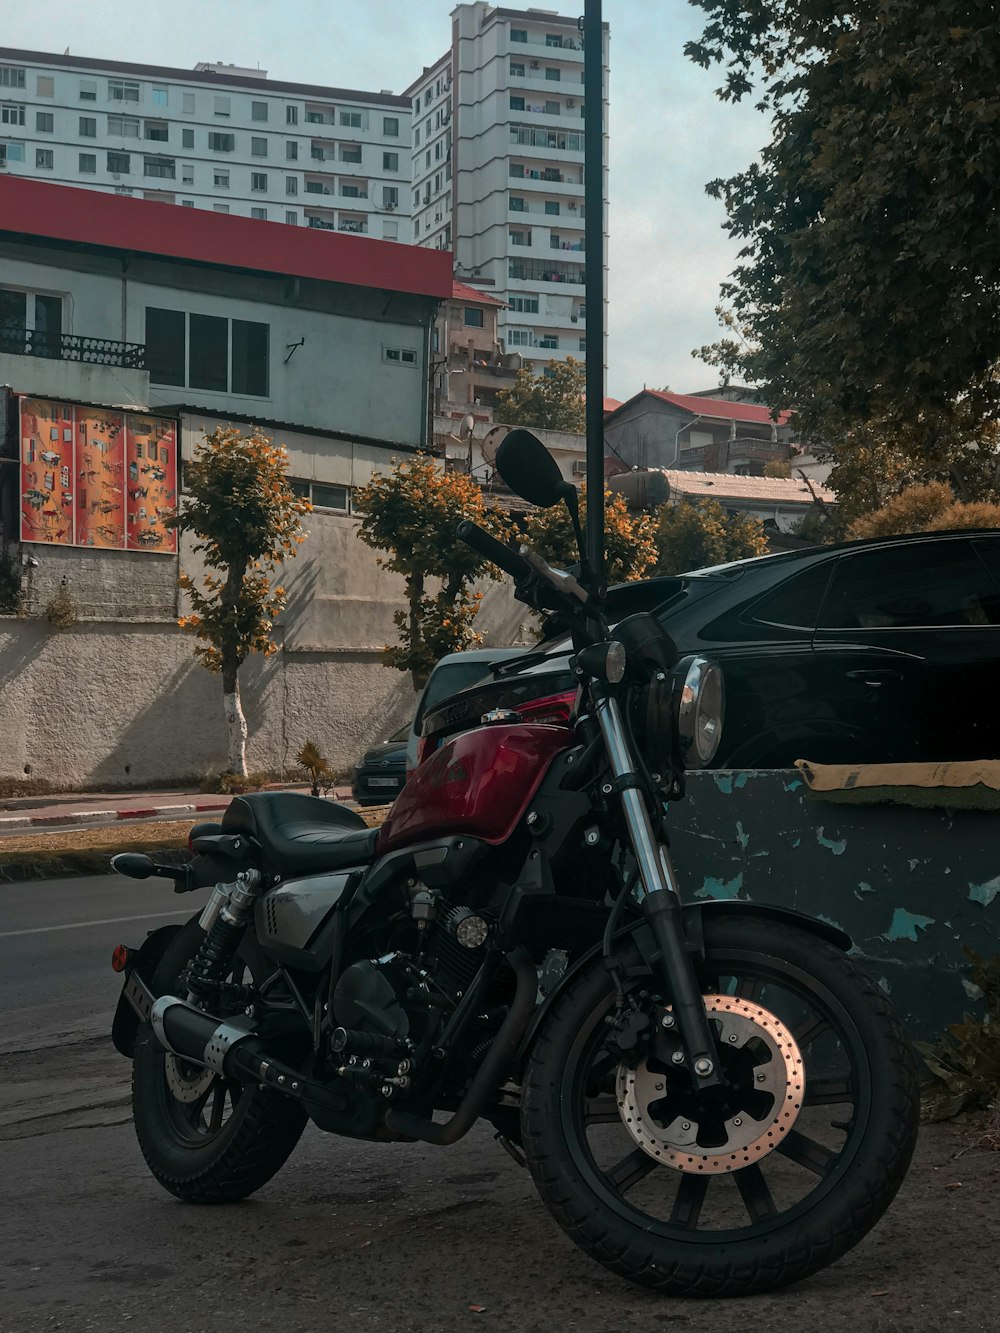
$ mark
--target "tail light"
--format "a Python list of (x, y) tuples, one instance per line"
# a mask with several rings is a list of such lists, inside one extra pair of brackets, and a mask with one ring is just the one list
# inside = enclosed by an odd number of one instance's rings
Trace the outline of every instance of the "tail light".
[[(523, 722), (567, 726), (575, 706), (577, 692), (574, 688), (557, 694), (543, 696), (523, 703), (519, 702), (515, 707)], [(432, 735), (419, 737), (417, 745), (416, 766), (420, 765), (433, 754), (443, 739), (439, 736)]]

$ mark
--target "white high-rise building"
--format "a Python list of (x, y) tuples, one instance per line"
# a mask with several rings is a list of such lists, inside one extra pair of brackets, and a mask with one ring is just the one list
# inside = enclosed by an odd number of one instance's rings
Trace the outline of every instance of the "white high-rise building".
[[(412, 190), (413, 239), (419, 245), (453, 250), (457, 279), (482, 286), (507, 302), (499, 323), (504, 352), (517, 352), (537, 369), (551, 359), (586, 358), (583, 43), (577, 20), (540, 9), (512, 10), (477, 1), (453, 9), (451, 48), (411, 84), (413, 159)], [(608, 29), (605, 24), (603, 59), (604, 111), (604, 215), (607, 235), (607, 144)]]
[(9, 174), (269, 220), (409, 242), (410, 98), (391, 95), (269, 80), (266, 71), (202, 62), (192, 71), (0, 47), (0, 168)]

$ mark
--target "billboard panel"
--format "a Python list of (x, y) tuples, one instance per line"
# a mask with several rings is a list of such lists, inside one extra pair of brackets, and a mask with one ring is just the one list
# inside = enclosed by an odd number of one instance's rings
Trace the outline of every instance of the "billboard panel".
[(100, 409), (76, 407), (76, 545), (120, 550), (125, 544), (125, 494), (124, 471), (125, 438), (124, 414)]
[(33, 398), (23, 398), (20, 403), (21, 478), (20, 508), (22, 540), (48, 544), (73, 545), (75, 540), (73, 496), (74, 476), (74, 409), (71, 405)]
[(176, 507), (176, 480), (177, 434), (176, 423), (169, 419), (129, 414), (127, 420), (127, 504), (126, 541), (128, 549), (151, 550), (172, 553), (176, 550), (176, 531), (164, 528), (163, 519)]

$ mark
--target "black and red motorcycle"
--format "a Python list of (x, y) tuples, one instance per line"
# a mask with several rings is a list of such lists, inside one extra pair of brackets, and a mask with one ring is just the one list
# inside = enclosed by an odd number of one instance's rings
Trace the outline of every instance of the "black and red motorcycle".
[[(633, 614), (610, 630), (594, 587), (465, 523), (458, 535), (511, 575), (523, 602), (558, 617), (573, 640), (577, 706), (568, 726), (532, 723), (500, 710), (423, 759), (377, 831), (340, 805), (287, 792), (235, 797), (219, 824), (192, 830), (193, 862), (158, 868), (148, 857), (118, 855), (114, 868), (130, 876), (171, 875), (179, 892), (212, 887), (206, 907), (186, 925), (154, 931), (138, 950), (118, 946), (114, 964), (127, 975), (113, 1030), (116, 1047), (134, 1061), (133, 1104), (138, 1142), (155, 1177), (178, 1198), (207, 1204), (235, 1201), (264, 1186), (290, 1155), (306, 1123), (353, 1138), (452, 1144), (483, 1119), (515, 1159), (529, 1167), (547, 1207), (575, 1241), (611, 1271), (671, 1294), (730, 1296), (772, 1289), (812, 1274), (858, 1243), (882, 1215), (904, 1177), (916, 1138), (918, 1099), (914, 1060), (886, 997), (848, 953), (851, 939), (827, 923), (747, 901), (683, 901), (666, 846), (665, 806), (681, 796), (685, 756), (705, 764), (718, 744), (723, 700), (719, 669), (699, 657), (678, 662), (672, 641), (653, 617)], [(536, 505), (569, 502), (578, 533), (574, 492), (535, 437), (517, 430), (506, 438), (496, 463), (510, 487)]]

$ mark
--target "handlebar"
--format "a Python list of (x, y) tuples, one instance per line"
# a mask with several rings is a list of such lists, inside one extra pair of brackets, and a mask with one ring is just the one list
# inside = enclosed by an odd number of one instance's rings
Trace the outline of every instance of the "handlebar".
[(464, 520), (457, 526), (456, 535), (486, 559), (497, 565), (519, 582), (524, 581), (532, 572), (532, 567), (521, 555), (495, 538), (476, 524), (468, 520)]

